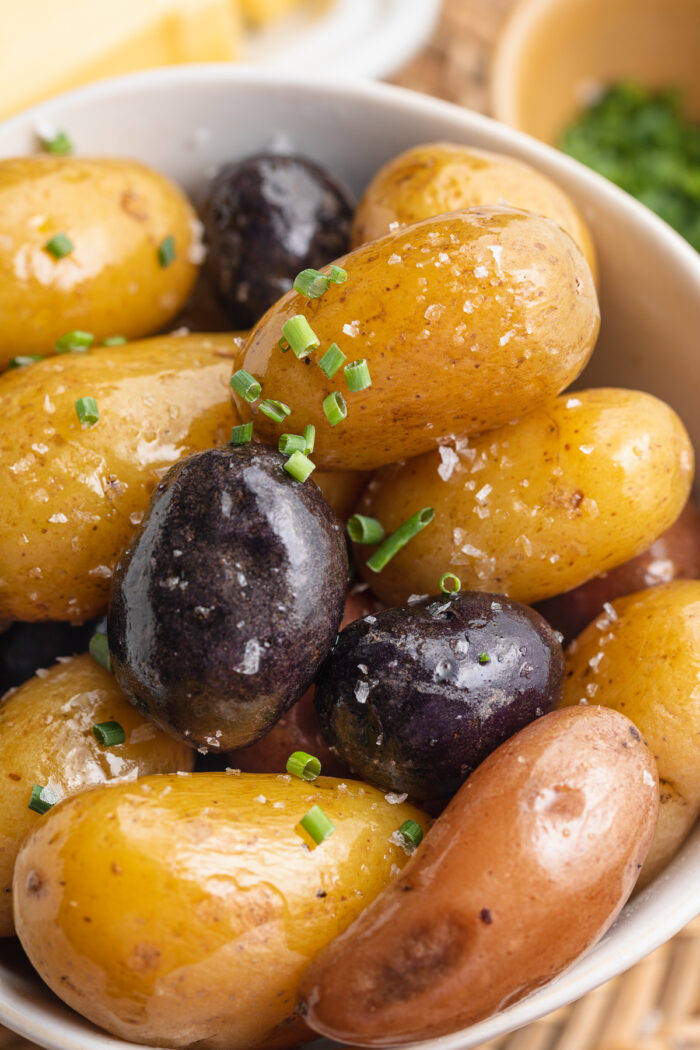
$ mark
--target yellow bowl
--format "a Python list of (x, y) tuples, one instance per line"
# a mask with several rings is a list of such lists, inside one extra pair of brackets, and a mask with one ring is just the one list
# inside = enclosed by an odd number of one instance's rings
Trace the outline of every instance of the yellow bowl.
[(653, 86), (673, 86), (681, 89), (686, 114), (700, 120), (700, 0), (519, 0), (500, 37), (492, 69), (491, 96), (493, 115), (499, 120), (555, 145), (564, 126), (593, 98), (600, 87), (628, 78)]

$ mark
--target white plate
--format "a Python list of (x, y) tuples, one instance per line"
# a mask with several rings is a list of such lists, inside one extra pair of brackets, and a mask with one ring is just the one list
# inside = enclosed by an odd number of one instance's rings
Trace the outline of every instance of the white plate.
[[(651, 212), (605, 180), (565, 156), (517, 132), (461, 108), (406, 91), (372, 83), (343, 84), (288, 80), (278, 74), (225, 66), (179, 67), (105, 82), (45, 104), (0, 126), (0, 157), (33, 151), (38, 118), (66, 129), (83, 153), (132, 155), (177, 178), (191, 192), (202, 186), (204, 170), (283, 138), (336, 172), (358, 193), (383, 162), (408, 146), (441, 138), (510, 153), (533, 164), (559, 182), (577, 202), (591, 226), (599, 252), (603, 322), (598, 347), (584, 379), (591, 385), (625, 385), (652, 391), (672, 404), (684, 419), (696, 447), (700, 449), (700, 353), (700, 255)], [(700, 833), (697, 829), (664, 874), (627, 907), (602, 943), (557, 980), (508, 1010), (466, 1030), (419, 1045), (432, 1050), (465, 1050), (523, 1025), (567, 1003), (630, 966), (682, 928), (700, 909)], [(0, 944), (0, 1022), (51, 1050), (122, 1050), (129, 1045), (102, 1033), (58, 1002), (19, 961), (15, 943)]]

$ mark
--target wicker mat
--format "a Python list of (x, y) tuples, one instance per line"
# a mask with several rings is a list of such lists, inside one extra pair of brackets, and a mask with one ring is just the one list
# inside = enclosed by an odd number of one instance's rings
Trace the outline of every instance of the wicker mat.
[[(565, 1007), (517, 1032), (482, 1046), (479, 1050), (700, 1050), (700, 917), (676, 936), (626, 973), (606, 983), (571, 1006)], [(488, 74), (491, 48), (513, 0), (444, 0), (443, 16), (428, 47), (394, 78), (395, 82), (487, 113), (488, 109)], [(0, 1026), (0, 1050), (31, 1050), (34, 1046)]]

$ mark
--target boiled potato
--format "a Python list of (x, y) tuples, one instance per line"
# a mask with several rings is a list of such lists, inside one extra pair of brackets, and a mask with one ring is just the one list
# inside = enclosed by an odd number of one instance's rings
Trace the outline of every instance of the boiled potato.
[[(351, 780), (347, 784), (324, 777), (310, 784), (287, 776), (217, 773), (143, 778), (135, 783), (95, 790), (64, 802), (42, 819), (20, 853), (15, 874), (16, 924), (22, 944), (40, 975), (65, 1002), (118, 1037), (155, 1046), (179, 1047), (202, 1042), (210, 1050), (251, 1050), (259, 1046), (294, 1047), (301, 1041), (294, 1015), (298, 983), (311, 958), (352, 921), (402, 867), (407, 857), (390, 837), (407, 818), (427, 824), (427, 817), (409, 805), (390, 804), (379, 791)], [(317, 804), (336, 827), (334, 832), (317, 847), (298, 822)]]
[(504, 204), (552, 219), (573, 238), (585, 255), (594, 275), (596, 271), (595, 252), (591, 235), (581, 215), (564, 192), (548, 178), (525, 163), (509, 156), (454, 143), (436, 142), (411, 148), (388, 162), (373, 177), (356, 210), (352, 233), (353, 247), (377, 239), (399, 226), (410, 225), (429, 217), (475, 206)]
[[(0, 474), (3, 479), (3, 512), (0, 518), (0, 616), (22, 620), (81, 620), (105, 612), (112, 572), (120, 551), (143, 516), (154, 487), (168, 468), (188, 453), (227, 441), (236, 418), (229, 405), (228, 380), (235, 344), (233, 336), (161, 337), (120, 347), (99, 349), (87, 354), (66, 354), (0, 376), (3, 411), (0, 417)], [(82, 427), (75, 408), (76, 399), (89, 395), (96, 400), (100, 418), (94, 426)]]
[[(192, 769), (194, 752), (144, 720), (123, 696), (112, 675), (87, 655), (65, 660), (33, 678), (6, 697), (0, 706), (0, 775), (3, 785), (0, 812), (0, 937), (14, 934), (11, 893), (14, 863), (23, 839), (42, 818), (29, 807), (33, 784), (39, 785), (59, 800), (106, 781), (131, 780), (142, 774)], [(92, 733), (93, 724), (117, 721), (127, 734), (125, 744), (101, 747)]]
[(354, 1046), (381, 1046), (438, 1037), (479, 1021), (547, 983), (601, 937), (629, 897), (653, 834), (658, 810), (658, 781), (653, 757), (630, 720), (606, 709), (575, 709), (550, 713), (522, 730), (490, 755), (459, 791), (396, 881), (314, 960), (301, 983), (301, 1013), (316, 1031)]
[[(349, 274), (346, 282), (312, 301), (293, 291), (280, 298), (251, 333), (237, 364), (261, 382), (265, 399), (277, 399), (289, 405), (292, 413), (279, 425), (236, 394), (238, 408), (244, 418), (254, 417), (257, 435), (275, 445), (282, 431), (301, 433), (306, 423), (316, 425), (315, 461), (320, 470), (366, 470), (435, 448), (453, 434), (473, 434), (505, 423), (555, 396), (579, 374), (591, 353), (599, 327), (598, 307), (590, 271), (581, 253), (568, 236), (549, 221), (509, 208), (476, 209), (428, 220), (360, 248), (339, 261)], [(350, 394), (341, 368), (330, 380), (317, 364), (334, 341), (350, 361), (366, 358), (372, 386)], [(278, 348), (285, 321), (304, 314), (321, 344), (306, 361)], [(322, 404), (336, 390), (347, 400), (347, 418), (331, 428)]]
[(335, 472), (325, 472), (315, 471), (312, 477), (321, 490), (324, 496), (339, 518), (344, 522), (352, 513), (363, 491), (371, 477), (371, 473), (355, 471)]
[[(693, 475), (693, 449), (681, 421), (666, 404), (647, 394), (629, 390), (595, 389), (561, 397), (515, 423), (467, 442), (462, 441), (381, 472), (369, 485), (359, 509), (364, 514), (378, 518), (388, 534), (425, 505), (434, 508), (435, 517), (378, 575), (364, 565), (363, 576), (386, 604), (400, 604), (412, 594), (435, 594), (443, 572), (455, 571), (465, 589), (500, 592), (527, 604), (571, 588), (645, 550), (678, 516), (687, 500)], [(357, 556), (365, 561), (372, 549), (356, 547)]]
[(657, 760), (661, 787), (661, 804), (657, 831), (640, 880), (644, 886), (666, 865), (680, 845), (700, 812), (700, 613), (700, 581), (677, 581), (630, 595), (613, 603), (569, 646), (562, 701), (563, 705), (598, 704), (620, 711), (635, 722)]
[[(116, 334), (134, 338), (150, 334), (165, 325), (180, 310), (196, 278), (198, 251), (194, 211), (180, 190), (161, 174), (131, 161), (102, 158), (93, 159), (39, 155), (0, 161), (0, 369), (16, 355), (51, 353), (58, 337), (72, 330), (90, 331), (98, 342)], [(64, 234), (66, 254), (57, 259), (47, 247), (55, 236)], [(158, 254), (167, 238), (172, 238), (174, 258), (165, 266)]]

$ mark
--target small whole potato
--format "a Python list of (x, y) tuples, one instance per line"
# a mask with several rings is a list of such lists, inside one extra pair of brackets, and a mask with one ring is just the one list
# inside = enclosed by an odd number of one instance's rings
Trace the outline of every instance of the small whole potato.
[(352, 247), (379, 238), (399, 226), (411, 225), (429, 217), (475, 206), (504, 204), (552, 219), (571, 236), (584, 253), (594, 276), (597, 270), (592, 237), (581, 215), (566, 194), (551, 180), (523, 162), (509, 156), (454, 143), (438, 142), (414, 147), (391, 159), (373, 177), (356, 210), (352, 230)]
[(603, 936), (630, 895), (654, 831), (658, 806), (658, 784), (654, 759), (630, 720), (603, 708), (554, 711), (526, 727), (493, 752), (460, 789), (397, 879), (348, 928), (317, 956), (303, 977), (299, 1011), (314, 1030), (351, 1046), (387, 1046), (441, 1036), (482, 1020), (546, 984)]
[(657, 760), (661, 794), (658, 827), (639, 881), (643, 887), (672, 859), (700, 812), (700, 581), (678, 581), (634, 593), (613, 603), (567, 649), (562, 705), (597, 704), (622, 712), (636, 724)]
[[(283, 430), (301, 434), (308, 423), (316, 426), (315, 462), (320, 470), (367, 470), (430, 450), (455, 434), (467, 435), (498, 427), (549, 400), (575, 379), (589, 358), (598, 332), (599, 312), (590, 269), (572, 239), (551, 221), (509, 208), (493, 206), (432, 218), (363, 246), (338, 261), (347, 272), (347, 280), (313, 300), (293, 291), (280, 298), (252, 331), (236, 364), (262, 383), (264, 398), (281, 400), (292, 413), (279, 425), (236, 393), (236, 403), (243, 418), (253, 418), (260, 439), (276, 445)], [(351, 362), (366, 359), (372, 385), (351, 393), (342, 367), (329, 379), (318, 364), (333, 342)], [(285, 323), (300, 314), (306, 318), (320, 345), (301, 359), (279, 347)], [(332, 427), (326, 415), (329, 397), (342, 393), (348, 415)]]
[(350, 471), (338, 472), (327, 472), (315, 471), (312, 476), (312, 480), (318, 485), (327, 501), (340, 519), (344, 522), (350, 517), (364, 489), (373, 475), (369, 472)]
[[(410, 805), (388, 803), (379, 791), (355, 781), (345, 783), (322, 777), (311, 784), (289, 776), (214, 773), (142, 778), (134, 783), (94, 790), (63, 802), (41, 819), (19, 855), (14, 886), (17, 933), (35, 969), (58, 996), (84, 1016), (122, 1039), (160, 1047), (206, 1046), (210, 1050), (247, 1050), (296, 1047), (305, 1039), (294, 1010), (300, 978), (314, 955), (348, 925), (406, 863), (406, 853), (394, 842), (395, 830), (409, 818), (427, 827), (428, 818)], [(317, 846), (299, 823), (313, 806), (320, 807), (335, 829)]]
[(538, 610), (550, 624), (564, 636), (564, 644), (568, 644), (602, 611), (604, 605), (628, 594), (677, 579), (700, 579), (700, 510), (691, 498), (678, 519), (643, 553), (616, 568), (602, 574), (572, 590), (539, 603)]
[[(195, 335), (180, 337), (161, 337), (113, 348), (101, 348), (86, 354), (66, 354), (0, 375), (0, 472), (3, 482), (0, 522), (0, 616), (20, 620), (82, 620), (106, 613), (110, 581), (119, 553), (144, 515), (151, 493), (166, 470), (188, 453), (227, 441), (236, 418), (231, 409), (228, 390), (231, 356), (238, 350), (233, 335)], [(100, 417), (94, 425), (82, 426), (74, 402), (85, 395), (95, 399)]]
[[(411, 594), (430, 594), (448, 569), (459, 576), (465, 589), (500, 592), (527, 605), (570, 589), (640, 554), (676, 520), (687, 500), (693, 476), (693, 450), (685, 427), (669, 406), (648, 394), (629, 390), (595, 389), (562, 396), (510, 425), (468, 441), (460, 440), (437, 451), (385, 469), (370, 482), (358, 510), (379, 520), (388, 534), (425, 505), (434, 508), (434, 519), (377, 573), (361, 563), (363, 577), (386, 605), (404, 603)], [(373, 550), (355, 544), (356, 558), (364, 564)]]
[[(112, 781), (131, 780), (140, 775), (192, 769), (194, 752), (145, 721), (126, 700), (111, 675), (86, 654), (75, 658), (66, 659), (26, 682), (0, 703), (0, 778), (3, 784), (0, 811), (0, 938), (14, 934), (12, 911), (12, 875), (17, 854), (25, 837), (42, 818), (29, 807), (33, 784), (45, 788), (57, 801), (90, 787)], [(95, 724), (118, 721), (127, 736), (123, 745), (100, 746), (91, 730)]]
[(196, 215), (183, 193), (165, 176), (131, 160), (36, 155), (0, 161), (0, 368), (4, 368), (15, 355), (50, 354), (59, 336), (76, 329), (92, 333), (98, 342), (116, 334), (136, 339), (161, 329), (182, 307), (196, 279), (198, 249)]

